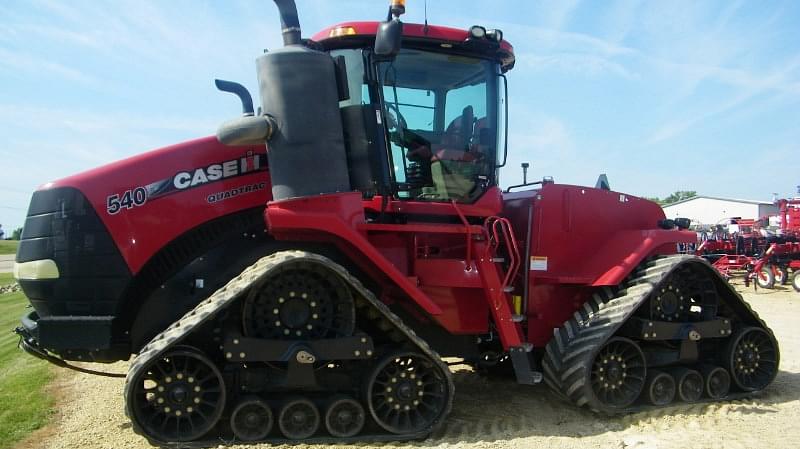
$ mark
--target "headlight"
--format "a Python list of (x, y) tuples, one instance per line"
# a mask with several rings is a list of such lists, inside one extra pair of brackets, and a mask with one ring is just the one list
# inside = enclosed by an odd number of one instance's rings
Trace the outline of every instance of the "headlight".
[(477, 39), (481, 39), (485, 37), (486, 35), (486, 30), (484, 27), (475, 25), (470, 28), (469, 32), (472, 37)]
[(502, 41), (503, 39), (503, 33), (501, 30), (495, 29), (491, 29), (493, 30), (488, 30), (486, 34), (489, 39), (498, 43)]

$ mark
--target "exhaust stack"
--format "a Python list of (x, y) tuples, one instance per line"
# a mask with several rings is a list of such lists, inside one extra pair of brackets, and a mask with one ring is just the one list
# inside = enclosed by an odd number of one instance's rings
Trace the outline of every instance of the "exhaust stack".
[(301, 43), (301, 32), (296, 5), (294, 0), (274, 0), (279, 12), (281, 24), (282, 34), (285, 46), (293, 45), (297, 45)]

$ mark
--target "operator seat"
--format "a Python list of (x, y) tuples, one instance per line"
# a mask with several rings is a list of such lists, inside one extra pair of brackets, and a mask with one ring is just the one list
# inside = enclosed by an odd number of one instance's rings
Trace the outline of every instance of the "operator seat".
[(476, 188), (476, 168), (481, 155), (477, 150), (480, 145), (474, 145), (477, 128), (477, 124), (482, 122), (485, 128), (486, 119), (475, 120), (473, 107), (469, 105), (463, 109), (462, 114), (451, 121), (442, 137), (441, 144), (435, 145), (431, 160), (431, 173), (435, 187), (437, 197), (445, 199), (467, 199)]

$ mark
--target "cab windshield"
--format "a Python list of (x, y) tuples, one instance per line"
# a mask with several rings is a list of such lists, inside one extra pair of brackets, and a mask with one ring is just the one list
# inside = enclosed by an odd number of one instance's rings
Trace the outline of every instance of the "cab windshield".
[(468, 57), (408, 49), (404, 49), (393, 62), (379, 64), (378, 73), (382, 87), (383, 104), (390, 147), (391, 166), (399, 197), (414, 200), (471, 202), (478, 198), (494, 180), (498, 137), (496, 65), (490, 61)]

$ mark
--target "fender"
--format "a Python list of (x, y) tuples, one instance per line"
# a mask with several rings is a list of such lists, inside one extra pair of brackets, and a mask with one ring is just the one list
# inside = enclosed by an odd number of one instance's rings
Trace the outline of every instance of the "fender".
[(696, 236), (693, 232), (685, 231), (659, 230), (644, 230), (642, 231), (626, 231), (618, 232), (604, 244), (598, 252), (604, 257), (593, 259), (587, 270), (591, 272), (602, 273), (592, 282), (591, 286), (612, 286), (620, 283), (646, 258), (658, 255), (674, 254), (676, 250), (676, 243), (696, 243)]

